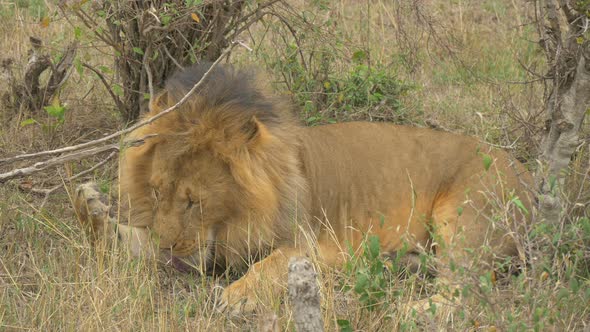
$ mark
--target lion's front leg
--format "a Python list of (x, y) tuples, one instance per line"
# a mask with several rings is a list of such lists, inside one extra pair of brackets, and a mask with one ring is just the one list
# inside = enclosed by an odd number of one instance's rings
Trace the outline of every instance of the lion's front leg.
[(290, 257), (300, 255), (302, 251), (292, 248), (281, 248), (275, 250), (267, 257), (251, 266), (246, 274), (236, 281), (227, 286), (223, 292), (218, 306), (219, 310), (228, 312), (230, 316), (238, 316), (241, 314), (251, 313), (255, 311), (259, 303), (267, 303), (271, 297), (283, 294), (286, 288), (288, 268), (287, 265)]
[[(219, 310), (227, 312), (231, 316), (238, 316), (244, 314), (253, 313), (261, 303), (268, 304), (270, 300), (284, 295), (287, 288), (288, 272), (288, 263), (291, 257), (301, 256), (306, 254), (305, 250), (297, 248), (278, 248), (268, 256), (262, 260), (251, 266), (247, 273), (238, 280), (226, 287), (223, 292), (218, 306)], [(337, 246), (319, 244), (314, 248), (316, 261), (320, 266), (329, 267), (333, 267), (342, 263), (343, 256)]]

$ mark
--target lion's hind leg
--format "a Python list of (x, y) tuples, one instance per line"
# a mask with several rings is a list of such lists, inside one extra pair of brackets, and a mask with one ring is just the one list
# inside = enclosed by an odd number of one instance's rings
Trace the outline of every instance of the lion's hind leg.
[(466, 196), (464, 189), (440, 199), (434, 206), (431, 234), (436, 259), (437, 293), (429, 298), (418, 301), (412, 306), (416, 310), (429, 310), (433, 303), (442, 309), (448, 309), (452, 310), (465, 304), (462, 295), (465, 282), (475, 275), (480, 276), (494, 273), (493, 262), (500, 257), (512, 256), (517, 254), (515, 241), (506, 232), (502, 225), (498, 224), (493, 216), (494, 208), (485, 195), (479, 191)]

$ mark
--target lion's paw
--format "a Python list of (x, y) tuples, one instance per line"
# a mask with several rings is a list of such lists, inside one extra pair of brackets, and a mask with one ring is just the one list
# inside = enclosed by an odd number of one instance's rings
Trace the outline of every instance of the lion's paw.
[(258, 304), (258, 298), (252, 286), (249, 286), (247, 281), (243, 278), (234, 282), (226, 287), (221, 294), (221, 298), (217, 305), (218, 310), (226, 313), (231, 317), (239, 317), (247, 314), (251, 314), (255, 312)]

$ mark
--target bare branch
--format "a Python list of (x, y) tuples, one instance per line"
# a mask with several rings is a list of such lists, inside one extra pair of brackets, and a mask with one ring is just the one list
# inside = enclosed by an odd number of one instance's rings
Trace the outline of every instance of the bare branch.
[(36, 163), (31, 166), (17, 169), (4, 173), (0, 174), (0, 183), (3, 183), (11, 179), (30, 175), (51, 167), (59, 165), (69, 161), (81, 159), (93, 155), (108, 151), (120, 149), (118, 143), (104, 146), (93, 148), (75, 153), (64, 155), (45, 161)]
[(146, 74), (147, 74), (148, 88), (150, 96), (149, 95), (150, 101), (150, 105), (152, 104), (153, 96), (154, 96), (153, 79), (152, 73), (150, 68), (149, 63), (148, 55), (150, 54), (150, 50), (149, 45), (144, 54), (143, 63)]
[(62, 164), (69, 161), (82, 159), (86, 157), (102, 153), (111, 150), (119, 151), (121, 147), (138, 146), (144, 143), (146, 139), (158, 136), (155, 134), (143, 136), (143, 138), (131, 140), (123, 143), (122, 145), (118, 144), (105, 145), (105, 146), (93, 148), (60, 156), (46, 161), (36, 163), (33, 165), (28, 167), (12, 170), (12, 171), (0, 174), (0, 183), (3, 183), (11, 179), (30, 175), (51, 167)]
[[(580, 144), (579, 132), (590, 103), (590, 71), (589, 60), (584, 56), (585, 52), (590, 52), (587, 43), (579, 44), (577, 39), (584, 28), (584, 15), (579, 13), (579, 9), (568, 5), (574, 2), (563, 0), (545, 0), (536, 8), (539, 13), (537, 25), (542, 38), (549, 64), (548, 74), (550, 90), (546, 91), (545, 110), (545, 133), (541, 144), (540, 163), (541, 167), (537, 174), (537, 181), (539, 189), (539, 211), (542, 218), (549, 223), (558, 224), (564, 212), (562, 198), (554, 193), (566, 185), (564, 175), (577, 148)], [(565, 16), (569, 24), (561, 27), (559, 22), (564, 20), (560, 15)], [(561, 11), (556, 10), (555, 1), (559, 3)], [(545, 15), (543, 9), (547, 11)]]
[(88, 174), (101, 167), (105, 164), (116, 155), (118, 151), (113, 151), (104, 159), (90, 168), (85, 170), (66, 179), (68, 181), (72, 181)]
[(163, 48), (164, 51), (171, 61), (175, 64), (178, 69), (183, 70), (184, 68), (183, 66), (179, 64), (177, 60), (172, 56), (167, 48)]
[(569, 24), (570, 24), (577, 20), (578, 16), (573, 13), (570, 8), (567, 0), (558, 0), (560, 8), (566, 17), (567, 20)]
[(311, 263), (305, 257), (294, 257), (289, 260), (288, 289), (289, 297), (293, 310), (294, 321), (298, 332), (314, 332), (323, 331), (323, 320), (321, 312), (319, 291), (316, 279), (316, 274)]
[[(25, 69), (24, 81), (24, 85), (26, 93), (28, 107), (35, 110), (42, 105), (42, 98), (40, 98), (40, 84), (39, 80), (40, 76), (45, 70), (51, 66), (51, 61), (48, 55), (41, 53), (42, 41), (39, 39), (34, 37), (30, 37), (31, 48), (29, 51), (29, 59)], [(15, 98), (19, 99), (16, 95)]]
[(551, 27), (551, 32), (553, 37), (556, 41), (557, 45), (562, 45), (562, 33), (559, 21), (558, 13), (555, 5), (554, 0), (546, 0), (547, 18)]
[[(115, 103), (118, 109), (121, 111), (125, 108), (124, 104), (122, 102), (119, 97), (115, 94), (111, 88), (111, 86), (107, 81), (103, 74), (99, 71), (97, 70), (93, 67), (83, 62), (82, 66), (83, 66), (94, 72), (99, 78), (107, 90), (107, 91)], [(0, 160), (1, 164), (2, 160)]]
[(50, 79), (46, 86), (43, 98), (43, 103), (45, 104), (47, 100), (51, 98), (61, 87), (67, 80), (71, 73), (71, 68), (77, 53), (78, 44), (77, 42), (73, 42), (68, 45), (61, 58), (58, 64), (52, 67), (52, 73)]

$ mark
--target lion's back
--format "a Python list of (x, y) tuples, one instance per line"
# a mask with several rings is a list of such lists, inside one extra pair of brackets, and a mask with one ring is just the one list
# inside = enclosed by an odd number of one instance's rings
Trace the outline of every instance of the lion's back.
[[(505, 182), (520, 193), (524, 192), (521, 182), (530, 182), (530, 176), (518, 162), (511, 159), (505, 151), (492, 148), (472, 137), (427, 129), (380, 123), (352, 122), (301, 129), (300, 135), (302, 143), (302, 162), (310, 187), (312, 206), (312, 216), (328, 218), (333, 223), (372, 219), (377, 224), (384, 217), (403, 223), (413, 218), (429, 219), (439, 199), (453, 191), (463, 196), (466, 189), (480, 190), (482, 174), (486, 173), (485, 155), (491, 156), (496, 167), (507, 176)], [(421, 228), (415, 233), (427, 232)]]

